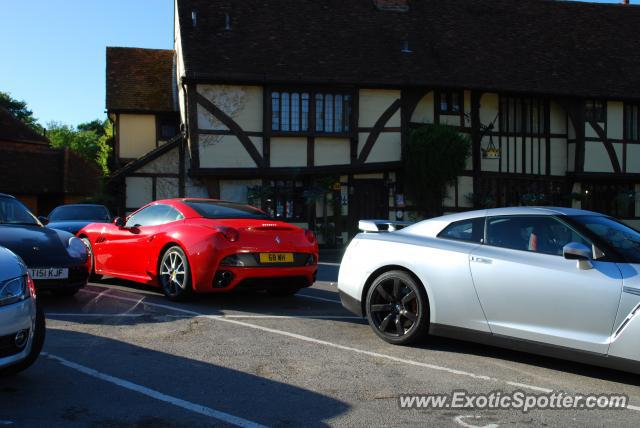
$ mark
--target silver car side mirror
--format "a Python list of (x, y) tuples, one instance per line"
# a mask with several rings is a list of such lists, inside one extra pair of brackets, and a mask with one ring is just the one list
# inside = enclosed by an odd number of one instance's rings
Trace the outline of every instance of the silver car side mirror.
[(581, 270), (585, 270), (593, 268), (591, 261), (593, 257), (593, 249), (581, 243), (576, 242), (572, 242), (567, 244), (563, 247), (563, 257), (568, 260), (577, 260), (577, 267)]

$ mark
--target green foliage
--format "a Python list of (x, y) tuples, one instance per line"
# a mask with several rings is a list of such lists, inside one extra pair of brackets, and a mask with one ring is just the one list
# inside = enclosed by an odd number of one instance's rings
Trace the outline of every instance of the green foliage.
[(39, 133), (43, 132), (42, 126), (38, 123), (31, 110), (29, 110), (25, 101), (15, 99), (8, 93), (0, 91), (0, 106), (3, 107), (20, 120), (35, 131)]
[(108, 164), (108, 160), (111, 150), (110, 141), (113, 137), (113, 131), (111, 123), (107, 120), (103, 122), (96, 120), (91, 122), (80, 124), (77, 128), (56, 122), (48, 123), (47, 136), (51, 142), (52, 147), (61, 148), (68, 148), (88, 160), (96, 163), (106, 177), (109, 173)]
[(455, 181), (458, 176), (464, 171), (467, 159), (470, 154), (471, 143), (469, 137), (459, 134), (455, 128), (443, 125), (425, 125), (410, 132), (404, 166), (405, 189), (408, 196), (416, 207), (421, 210), (428, 216), (433, 216), (442, 214), (443, 200), (446, 194), (447, 185)]

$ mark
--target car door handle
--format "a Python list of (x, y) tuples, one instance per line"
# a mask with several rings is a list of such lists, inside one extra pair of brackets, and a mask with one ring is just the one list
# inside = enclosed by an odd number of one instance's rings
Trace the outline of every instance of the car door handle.
[(480, 263), (487, 264), (491, 264), (493, 260), (486, 258), (474, 256), (470, 256), (470, 261)]

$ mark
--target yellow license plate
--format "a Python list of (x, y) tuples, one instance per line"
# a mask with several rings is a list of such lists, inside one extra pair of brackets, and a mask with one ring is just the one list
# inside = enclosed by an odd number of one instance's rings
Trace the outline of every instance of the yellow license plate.
[(293, 253), (260, 253), (260, 263), (293, 263), (294, 261)]

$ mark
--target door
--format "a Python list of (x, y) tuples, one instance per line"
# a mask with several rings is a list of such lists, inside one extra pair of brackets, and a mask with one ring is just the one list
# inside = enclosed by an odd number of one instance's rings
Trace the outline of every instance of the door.
[(389, 214), (388, 189), (384, 180), (380, 179), (357, 179), (353, 181), (353, 192), (350, 196), (349, 206), (350, 230), (352, 236), (358, 232), (358, 222), (362, 219), (389, 219)]
[(470, 266), (473, 280), (492, 332), (497, 335), (501, 335), (604, 354), (607, 350), (622, 291), (621, 273), (614, 262), (592, 261), (593, 269), (579, 270), (576, 260), (567, 260), (562, 255), (562, 247), (569, 242), (577, 242), (592, 246), (590, 242), (559, 219), (551, 216), (498, 216), (487, 218), (485, 244), (473, 251), (470, 256)]

